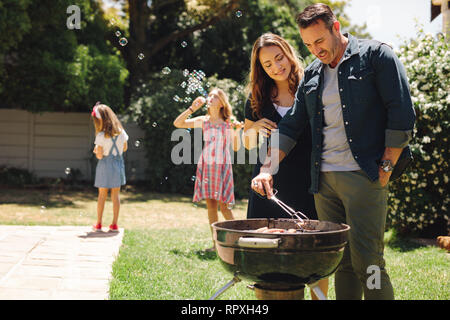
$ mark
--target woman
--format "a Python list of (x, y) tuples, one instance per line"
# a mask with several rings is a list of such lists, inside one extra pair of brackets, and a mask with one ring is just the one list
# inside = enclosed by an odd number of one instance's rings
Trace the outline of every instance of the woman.
[[(244, 135), (244, 146), (249, 150), (258, 147), (259, 135), (264, 139), (263, 147), (268, 145), (266, 139), (270, 139), (271, 131), (277, 128), (277, 124), (293, 106), (297, 89), (303, 74), (303, 69), (297, 55), (291, 45), (280, 36), (270, 33), (265, 33), (255, 41), (252, 52), (249, 80), (247, 88), (249, 95), (245, 108)], [(280, 164), (278, 171), (273, 177), (273, 187), (278, 190), (277, 198), (295, 210), (303, 213), (311, 219), (317, 219), (317, 214), (314, 205), (314, 198), (308, 191), (310, 184), (310, 174), (311, 134), (310, 129), (306, 129), (294, 148)], [(247, 218), (291, 218), (284, 210), (272, 201), (262, 198), (254, 192), (250, 190), (248, 207)], [(326, 296), (328, 288), (328, 280), (324, 279), (319, 282), (320, 287)], [(261, 163), (260, 158), (254, 168), (252, 178), (259, 174)], [(313, 299), (317, 299), (316, 295), (311, 291)]]

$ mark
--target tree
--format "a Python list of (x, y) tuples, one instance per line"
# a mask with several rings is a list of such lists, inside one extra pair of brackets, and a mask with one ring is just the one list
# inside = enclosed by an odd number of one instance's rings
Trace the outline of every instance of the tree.
[[(127, 7), (129, 19), (129, 34), (127, 47), (121, 50), (127, 63), (128, 70), (130, 71), (130, 85), (132, 89), (150, 72), (155, 71), (152, 66), (159, 66), (168, 60), (174, 53), (174, 48), (169, 46), (178, 40), (182, 39), (195, 32), (206, 28), (217, 23), (238, 6), (239, 0), (224, 1), (222, 0), (201, 0), (197, 1), (187, 0), (156, 0), (152, 1), (140, 0), (128, 0)], [(141, 52), (149, 63), (142, 63), (138, 57)]]
[[(114, 2), (123, 8), (112, 14), (125, 25), (128, 19), (128, 25), (121, 29), (115, 28), (127, 37), (128, 43), (124, 48), (118, 44), (113, 31), (110, 35), (110, 41), (114, 42), (126, 61), (130, 76), (130, 97), (140, 81), (144, 81), (150, 73), (159, 72), (165, 65), (178, 70), (188, 66), (204, 70), (209, 74), (217, 73), (219, 77), (231, 78), (241, 82), (245, 77), (252, 45), (258, 36), (265, 32), (272, 32), (280, 34), (291, 42), (304, 58), (310, 54), (299, 37), (298, 28), (295, 22), (295, 15), (305, 7), (317, 1), (313, 0), (235, 0), (231, 1), (217, 0), (203, 0), (199, 1), (187, 0), (156, 0), (152, 1), (140, 0), (118, 0)], [(349, 1), (326, 1), (331, 6), (346, 29), (361, 31), (364, 27), (351, 26), (343, 10)], [(144, 61), (138, 58), (141, 53), (145, 57)]]
[[(0, 70), (3, 74), (0, 80), (0, 88), (4, 88), (0, 94), (1, 108), (25, 108), (33, 112), (52, 111), (84, 111), (89, 109), (100, 97), (104, 103), (123, 106), (123, 90), (127, 72), (117, 50), (106, 42), (104, 36), (109, 30), (97, 2), (93, 0), (84, 0), (76, 2), (82, 12), (81, 29), (68, 29), (66, 22), (68, 16), (66, 10), (72, 3), (68, 0), (55, 1), (47, 0), (24, 0), (20, 1), (1, 1), (0, 14), (6, 17), (17, 14), (24, 21), (13, 35), (17, 34), (17, 39), (12, 40), (6, 39), (0, 50), (0, 55), (4, 55), (4, 64), (0, 66)], [(6, 28), (14, 30), (8, 21)], [(2, 32), (1, 37), (5, 37)]]

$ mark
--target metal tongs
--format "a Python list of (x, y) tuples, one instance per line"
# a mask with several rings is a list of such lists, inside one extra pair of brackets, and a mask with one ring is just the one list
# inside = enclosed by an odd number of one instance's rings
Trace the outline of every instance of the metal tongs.
[[(279, 205), (282, 209), (290, 215), (292, 219), (296, 219), (300, 221), (300, 223), (297, 223), (298, 227), (303, 231), (310, 231), (305, 229), (301, 226), (305, 223), (305, 220), (309, 222), (309, 218), (306, 215), (299, 211), (296, 211), (284, 203), (275, 196), (278, 192), (278, 190), (274, 188), (273, 189), (273, 194), (271, 198), (266, 198), (273, 201)], [(257, 192), (258, 196), (262, 196), (258, 194)]]

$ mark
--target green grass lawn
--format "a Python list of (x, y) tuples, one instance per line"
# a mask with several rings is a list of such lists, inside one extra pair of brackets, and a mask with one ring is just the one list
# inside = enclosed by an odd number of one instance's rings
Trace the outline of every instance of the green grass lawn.
[[(207, 224), (206, 209), (204, 203), (197, 206), (193, 205), (190, 197), (175, 195), (158, 194), (134, 190), (121, 193), (121, 213), (119, 219), (119, 226), (125, 228), (123, 243), (117, 259), (113, 265), (113, 276), (110, 286), (110, 299), (151, 299), (158, 300), (181, 299), (208, 299), (220, 288), (232, 279), (232, 275), (226, 272), (215, 253), (204, 253), (204, 249), (211, 246), (211, 234)], [(421, 300), (450, 299), (450, 255), (445, 251), (434, 246), (423, 246), (406, 239), (396, 239), (391, 231), (385, 236), (386, 242), (385, 257), (388, 271), (394, 287), (396, 299), (412, 300), (417, 299)], [(96, 212), (96, 196), (95, 189), (74, 192), (49, 190), (19, 190), (7, 189), (0, 192), (0, 224), (49, 225), (90, 225), (95, 222)], [(255, 299), (254, 293), (246, 286), (252, 283), (241, 281), (225, 292), (219, 299)], [(239, 201), (233, 211), (236, 218), (245, 218), (247, 201)], [(109, 200), (106, 205), (104, 225), (108, 224), (112, 216), (112, 206)], [(328, 294), (330, 299), (335, 299), (333, 280), (331, 276), (330, 287)], [(310, 299), (309, 290), (305, 290), (305, 298)]]

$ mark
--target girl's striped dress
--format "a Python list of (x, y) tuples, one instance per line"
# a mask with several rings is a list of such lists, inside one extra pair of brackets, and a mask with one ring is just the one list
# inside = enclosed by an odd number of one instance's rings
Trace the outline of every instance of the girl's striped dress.
[(197, 166), (196, 179), (195, 183), (193, 201), (197, 202), (203, 199), (214, 199), (227, 204), (235, 204), (232, 166), (232, 160), (230, 154), (231, 135), (230, 134), (231, 126), (229, 122), (224, 122), (221, 124), (213, 125), (208, 121), (203, 122), (203, 132), (204, 146)]

